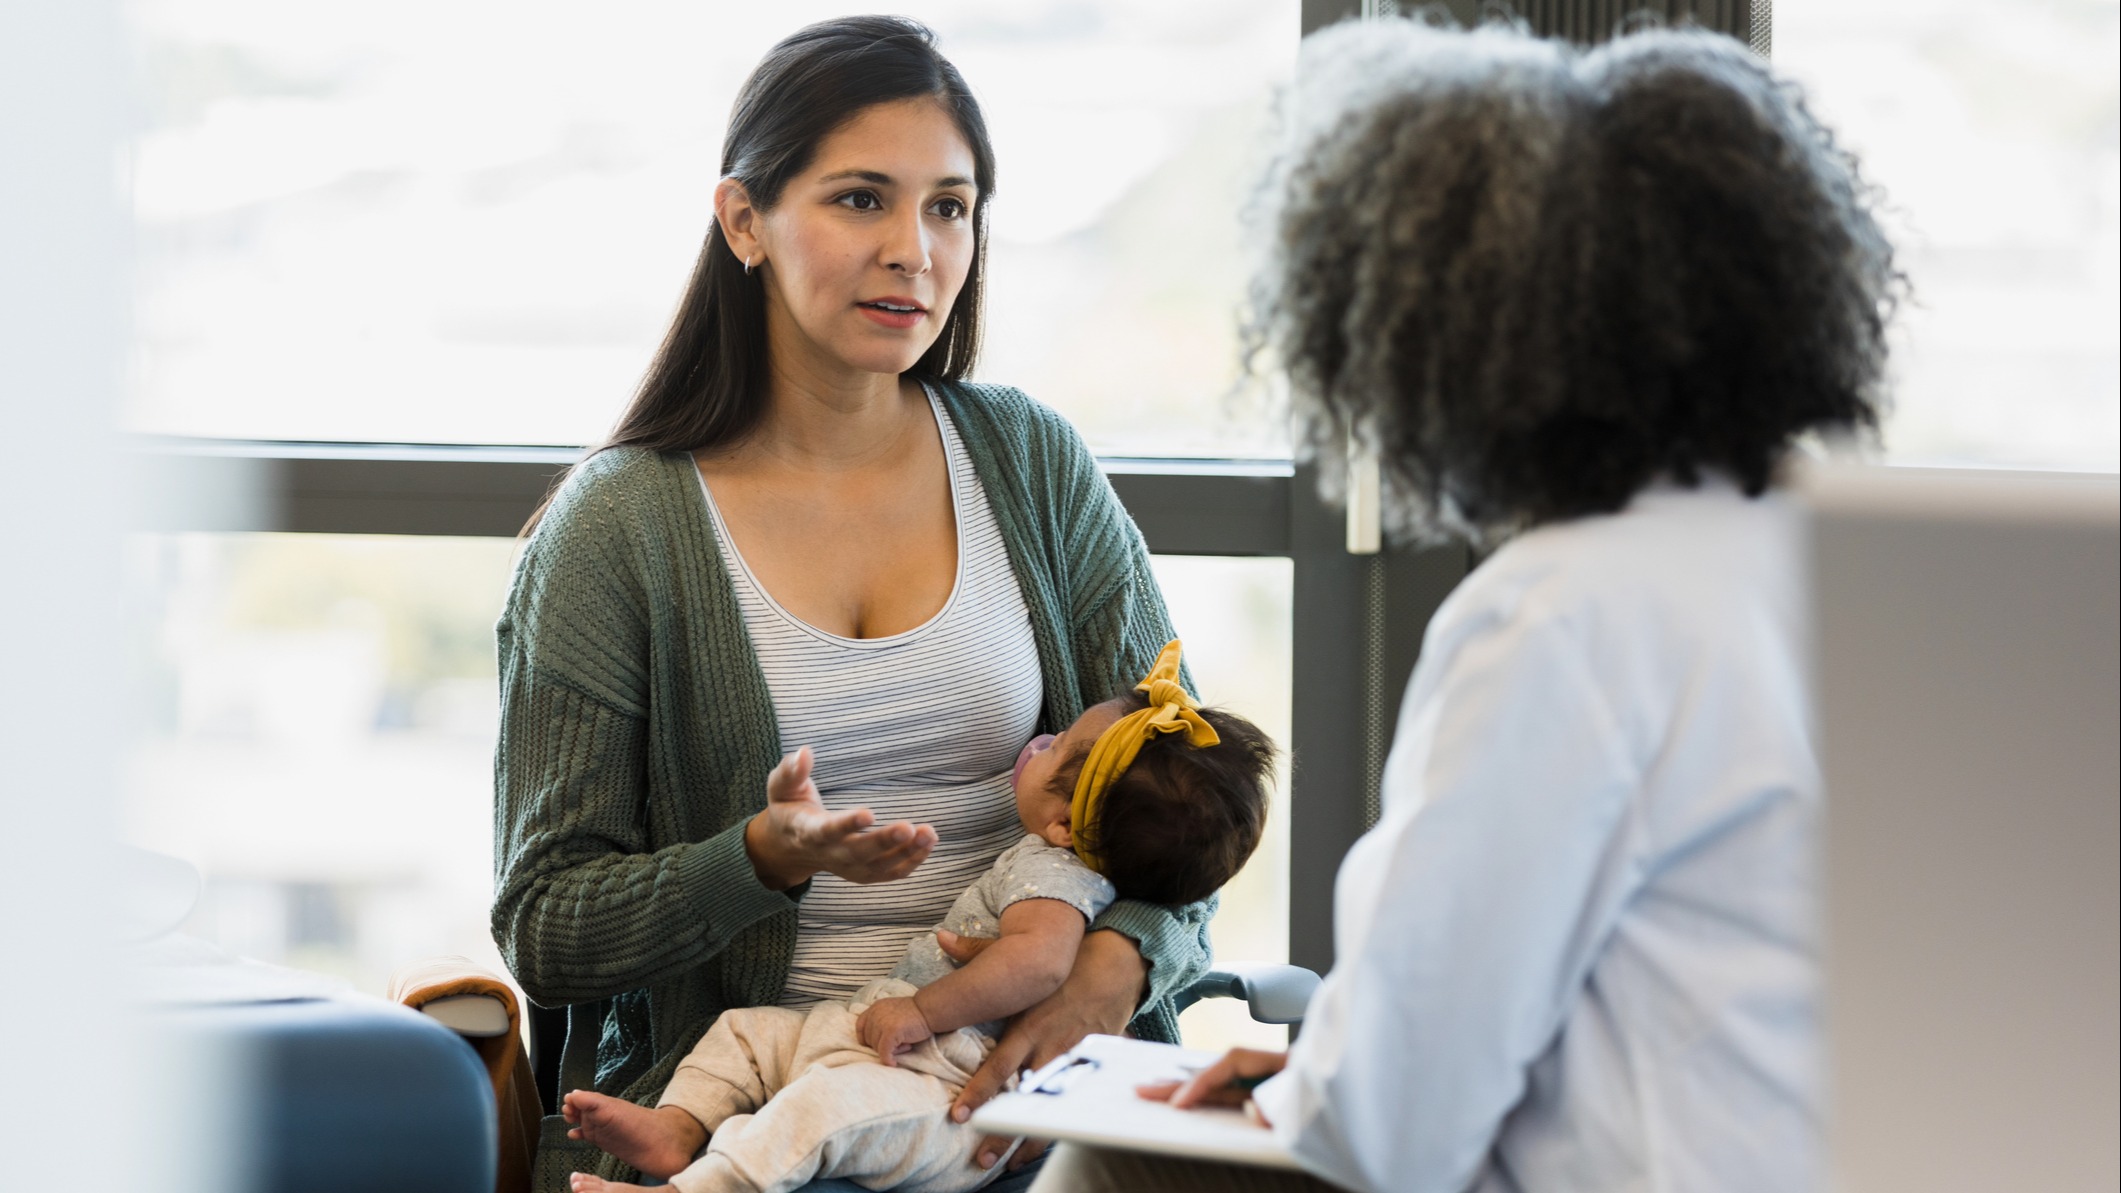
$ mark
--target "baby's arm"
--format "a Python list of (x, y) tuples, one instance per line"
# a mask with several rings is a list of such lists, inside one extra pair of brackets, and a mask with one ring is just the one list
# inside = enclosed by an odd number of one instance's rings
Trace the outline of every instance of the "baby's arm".
[(1028, 898), (1010, 904), (1000, 917), (1000, 937), (965, 965), (922, 988), (911, 998), (878, 999), (862, 1016), (857, 1029), (864, 1044), (877, 1050), (887, 1064), (894, 1054), (927, 1038), (975, 1024), (1006, 1018), (1038, 1003), (1059, 988), (1070, 972), (1087, 925), (1083, 913), (1067, 902), (1049, 898)]
[(1067, 902), (1049, 898), (1027, 898), (1008, 905), (999, 919), (1000, 937), (968, 963), (919, 990), (913, 999), (932, 1032), (940, 1034), (975, 1024), (1006, 1018), (1037, 1004), (1058, 989), (1069, 975), (1087, 926), (1083, 913)]

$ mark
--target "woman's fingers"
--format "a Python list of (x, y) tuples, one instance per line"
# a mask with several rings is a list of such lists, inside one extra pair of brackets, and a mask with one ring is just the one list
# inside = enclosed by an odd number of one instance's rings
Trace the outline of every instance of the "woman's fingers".
[(874, 825), (874, 815), (867, 807), (859, 807), (845, 812), (829, 814), (817, 822), (816, 833), (821, 844), (835, 844), (854, 837)]
[(878, 828), (873, 812), (865, 807), (827, 813), (809, 776), (811, 760), (808, 746), (784, 758), (769, 777), (769, 797), (778, 831), (809, 864), (811, 872), (824, 869), (856, 883), (875, 883), (903, 877), (924, 862), (938, 841), (933, 827), (901, 821)]
[(852, 881), (868, 884), (893, 881), (911, 873), (925, 861), (930, 852), (929, 848), (909, 846), (846, 868), (842, 875)]
[[(1026, 1068), (1036, 1068), (1058, 1054), (1037, 1031), (1024, 1029), (1021, 1017), (1005, 1033), (987, 1059), (962, 1089), (951, 1109), (952, 1120), (961, 1123), (969, 1120), (972, 1112), (1002, 1091), (1010, 1079)], [(1017, 1140), (1015, 1136), (989, 1135), (982, 1138), (974, 1153), (974, 1161), (981, 1169), (992, 1168)], [(1013, 1172), (1034, 1160), (1047, 1149), (1044, 1141), (1025, 1140), (1009, 1161)]]
[(946, 929), (938, 929), (936, 933), (938, 945), (949, 958), (961, 965), (967, 963), (994, 943), (995, 938), (966, 937)]
[[(1021, 1145), (1009, 1161), (1009, 1172), (1016, 1172), (1039, 1158), (1049, 1148), (1049, 1142), (1045, 1140), (1027, 1138), (1022, 1140)], [(1001, 1147), (1006, 1152), (1006, 1143)]]
[(891, 825), (884, 831), (890, 836), (872, 859), (880, 864), (895, 864), (901, 861), (917, 861), (925, 858), (936, 843), (936, 833), (930, 826)]
[[(971, 1113), (1001, 1091), (1009, 1080), (1020, 1071), (1030, 1052), (1031, 1041), (1020, 1033), (1006, 1032), (985, 1061), (966, 1083), (953, 1104), (951, 1111), (952, 1121), (961, 1123), (969, 1120)], [(999, 1144), (994, 1151), (994, 1159), (1007, 1147), (1007, 1137), (990, 1137), (983, 1142), (980, 1152), (986, 1152), (988, 1145)], [(989, 1159), (980, 1166), (989, 1168), (994, 1160)]]
[(837, 856), (830, 870), (851, 882), (870, 883), (893, 880), (911, 872), (927, 859), (936, 842), (936, 833), (932, 827), (901, 822), (842, 838), (836, 845)]
[(815, 760), (810, 747), (804, 746), (781, 760), (769, 774), (767, 782), (769, 802), (819, 802), (819, 796), (812, 778)]

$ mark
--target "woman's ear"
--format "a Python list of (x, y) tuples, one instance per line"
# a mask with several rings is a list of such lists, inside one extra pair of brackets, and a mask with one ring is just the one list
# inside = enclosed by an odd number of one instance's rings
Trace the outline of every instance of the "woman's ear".
[(742, 183), (733, 178), (724, 178), (717, 184), (714, 194), (715, 217), (730, 249), (749, 270), (763, 263), (763, 252), (759, 236), (759, 214)]

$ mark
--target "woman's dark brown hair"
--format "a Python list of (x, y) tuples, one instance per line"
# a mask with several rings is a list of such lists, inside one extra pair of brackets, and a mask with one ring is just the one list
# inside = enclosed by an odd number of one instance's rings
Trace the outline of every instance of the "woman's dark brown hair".
[[(754, 208), (771, 212), (790, 180), (810, 165), (825, 138), (870, 107), (909, 99), (932, 98), (949, 113), (972, 153), (977, 191), (971, 215), (976, 248), (964, 283), (936, 341), (909, 372), (924, 379), (955, 380), (970, 374), (980, 347), (987, 204), (995, 185), (994, 153), (979, 105), (958, 70), (937, 50), (934, 32), (911, 19), (889, 16), (858, 16), (823, 21), (801, 29), (768, 51), (736, 96), (723, 145), (720, 176), (742, 183)], [(758, 424), (767, 403), (768, 352), (763, 284), (729, 249), (718, 222), (712, 222), (677, 313), (636, 394), (601, 447), (636, 446), (663, 452), (698, 451), (737, 442)]]

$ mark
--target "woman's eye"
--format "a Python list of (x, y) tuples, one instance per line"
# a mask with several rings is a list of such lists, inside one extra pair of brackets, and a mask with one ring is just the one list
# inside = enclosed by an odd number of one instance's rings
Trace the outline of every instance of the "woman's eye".
[(940, 217), (947, 220), (956, 220), (962, 218), (966, 213), (966, 205), (959, 199), (947, 197), (938, 201), (934, 206), (933, 210)]
[(881, 200), (873, 191), (859, 190), (841, 196), (837, 202), (858, 210), (878, 210), (881, 206)]

